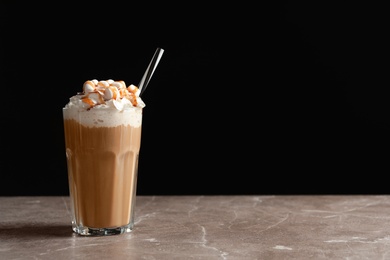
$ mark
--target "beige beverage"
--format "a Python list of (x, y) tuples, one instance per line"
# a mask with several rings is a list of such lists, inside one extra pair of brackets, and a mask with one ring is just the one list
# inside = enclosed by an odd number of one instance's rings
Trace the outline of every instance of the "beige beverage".
[(72, 211), (72, 227), (74, 232), (83, 235), (105, 235), (118, 234), (131, 231), (134, 224), (134, 211), (136, 191), (138, 160), (141, 140), (142, 110), (145, 105), (137, 94), (138, 88), (132, 85), (127, 88), (123, 81), (115, 81), (111, 80), (103, 81), (92, 80), (84, 83), (83, 92), (73, 96), (63, 110), (66, 153), (68, 170), (69, 188)]

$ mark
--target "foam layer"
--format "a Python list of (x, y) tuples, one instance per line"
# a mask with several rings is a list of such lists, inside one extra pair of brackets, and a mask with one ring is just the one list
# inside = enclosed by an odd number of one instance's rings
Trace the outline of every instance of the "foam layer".
[(121, 111), (113, 109), (100, 109), (80, 110), (76, 108), (69, 108), (65, 107), (63, 110), (63, 115), (65, 120), (72, 119), (83, 125), (87, 127), (115, 127), (120, 125), (136, 127), (140, 127), (142, 122), (142, 108), (136, 107), (131, 108), (127, 108)]

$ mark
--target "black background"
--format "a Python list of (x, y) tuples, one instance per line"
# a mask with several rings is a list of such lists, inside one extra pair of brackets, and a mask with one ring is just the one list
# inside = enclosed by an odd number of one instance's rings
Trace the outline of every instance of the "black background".
[(143, 96), (145, 102), (142, 143), (139, 166), (138, 195), (181, 194), (350, 194), (389, 193), (390, 187), (386, 181), (389, 170), (389, 99), (388, 46), (384, 7), (357, 3), (287, 3), (276, 5), (227, 5), (211, 6), (193, 2), (173, 5), (147, 3), (143, 6), (130, 3), (121, 5), (107, 4), (84, 6), (55, 2), (42, 4), (1, 1), (0, 7), (1, 145), (0, 169), (1, 173), (0, 195), (68, 195), (62, 116), (62, 108), (71, 96), (82, 89), (83, 81), (91, 79), (113, 79), (138, 84), (156, 48), (161, 47), (165, 52)]

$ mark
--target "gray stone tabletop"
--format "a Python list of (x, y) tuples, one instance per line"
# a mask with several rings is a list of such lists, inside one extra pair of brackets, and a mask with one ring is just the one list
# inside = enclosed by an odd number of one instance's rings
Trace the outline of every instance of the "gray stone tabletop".
[(71, 231), (68, 197), (0, 197), (0, 259), (10, 260), (19, 259), (85, 259), (149, 259), (203, 259), (207, 260), (228, 259), (361, 259), (390, 259), (390, 196), (382, 195), (321, 195), (311, 196), (307, 195), (261, 196), (236, 195), (234, 196), (137, 196), (135, 227), (131, 233), (104, 237), (84, 237), (76, 235)]

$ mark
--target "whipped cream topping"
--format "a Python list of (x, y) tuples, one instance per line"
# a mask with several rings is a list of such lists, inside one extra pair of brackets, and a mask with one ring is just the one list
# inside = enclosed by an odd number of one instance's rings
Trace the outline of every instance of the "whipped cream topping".
[(74, 119), (82, 124), (90, 127), (103, 126), (108, 127), (120, 125), (131, 125), (137, 127), (141, 125), (142, 115), (142, 109), (146, 105), (139, 96), (140, 92), (137, 86), (133, 85), (126, 86), (125, 81), (103, 80), (99, 81), (95, 79), (85, 81), (83, 85), (82, 91), (71, 97), (63, 110), (65, 119)]
[(127, 108), (132, 107), (142, 107), (146, 106), (139, 96), (140, 92), (137, 86), (132, 84), (127, 87), (124, 81), (105, 80), (99, 81), (95, 79), (91, 80), (87, 80), (83, 85), (83, 92), (76, 95), (70, 98), (70, 102), (66, 106), (75, 106), (81, 109), (85, 109), (100, 108), (100, 109), (109, 108), (115, 109), (121, 111)]

